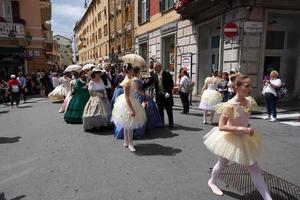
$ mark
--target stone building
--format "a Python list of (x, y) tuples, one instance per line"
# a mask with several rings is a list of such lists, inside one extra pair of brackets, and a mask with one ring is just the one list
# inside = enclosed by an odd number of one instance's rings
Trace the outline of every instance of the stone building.
[(59, 46), (58, 48), (59, 58), (60, 56), (59, 65), (62, 66), (67, 66), (72, 64), (73, 63), (72, 54), (72, 40), (63, 36), (59, 35), (56, 35), (53, 37), (55, 41), (56, 40)]
[[(294, 0), (287, 0), (283, 1), (277, 0), (231, 0), (227, 1), (221, 0), (195, 0), (182, 5), (178, 7), (177, 12), (181, 15), (182, 21), (178, 23), (178, 30), (177, 34), (179, 47), (177, 51), (178, 56), (183, 53), (192, 52), (193, 56), (193, 71), (196, 78), (196, 84), (198, 89), (196, 93), (199, 93), (203, 84), (205, 77), (210, 75), (211, 69), (216, 69), (229, 72), (232, 68), (237, 69), (241, 72), (249, 75), (253, 82), (253, 95), (259, 99), (262, 88), (262, 81), (272, 69), (279, 71), (281, 79), (286, 83), (289, 93), (290, 98), (300, 98), (300, 78), (300, 60), (300, 1)], [(233, 37), (228, 37), (224, 36), (224, 27), (229, 23), (233, 23), (237, 25), (237, 29), (228, 31), (237, 31), (237, 35)], [(178, 65), (181, 65), (179, 58)]]
[(76, 23), (74, 30), (75, 34), (76, 54), (76, 62), (80, 64), (93, 63), (98, 64), (105, 60), (108, 60), (109, 50), (109, 19), (108, 0), (92, 0), (80, 21)]
[(1, 77), (6, 78), (11, 74), (20, 71), (27, 72), (29, 73), (38, 69), (43, 71), (54, 66), (46, 64), (50, 56), (46, 53), (51, 53), (51, 56), (58, 58), (53, 49), (55, 49), (55, 42), (52, 38), (52, 33), (50, 21), (51, 19), (51, 0), (28, 0), (24, 1), (6, 0), (0, 0), (0, 71)]

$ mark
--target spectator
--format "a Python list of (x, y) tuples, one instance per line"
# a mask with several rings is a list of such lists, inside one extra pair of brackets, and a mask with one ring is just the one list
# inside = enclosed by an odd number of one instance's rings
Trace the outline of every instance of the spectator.
[(189, 112), (189, 108), (190, 104), (189, 99), (189, 94), (188, 87), (190, 80), (188, 76), (188, 73), (186, 69), (182, 69), (184, 70), (181, 70), (181, 76), (179, 86), (179, 96), (180, 96), (183, 107), (183, 111), (180, 113), (184, 114), (188, 114)]
[(15, 100), (16, 102), (16, 106), (18, 107), (20, 99), (20, 86), (19, 82), (16, 78), (16, 75), (12, 74), (11, 77), (12, 78), (8, 81), (10, 94), (11, 96), (11, 105), (13, 108), (14, 102)]
[(229, 79), (228, 74), (227, 72), (223, 72), (222, 75), (222, 79), (218, 86), (218, 91), (221, 92), (221, 93), (223, 97), (223, 102), (226, 102), (227, 101), (229, 96), (228, 89), (228, 85)]
[(269, 122), (274, 122), (278, 120), (276, 119), (277, 115), (277, 110), (276, 112), (277, 100), (278, 100), (276, 90), (277, 89), (282, 86), (282, 81), (278, 78), (279, 74), (276, 70), (274, 70), (270, 72), (270, 80), (267, 80), (269, 79), (263, 81), (264, 85), (262, 93), (264, 95), (266, 104), (267, 112), (268, 115), (263, 118), (271, 121)]
[(25, 104), (26, 101), (26, 83), (27, 83), (26, 79), (23, 75), (21, 71), (20, 73), (19, 71), (17, 79), (20, 85), (20, 95), (23, 94), (23, 98)]

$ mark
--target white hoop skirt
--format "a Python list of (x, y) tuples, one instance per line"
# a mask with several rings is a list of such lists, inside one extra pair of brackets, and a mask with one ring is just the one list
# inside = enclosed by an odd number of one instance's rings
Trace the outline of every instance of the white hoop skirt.
[(61, 85), (57, 86), (51, 93), (50, 92), (48, 96), (52, 101), (53, 102), (60, 102), (64, 101), (65, 97), (67, 96), (68, 90), (64, 87)]
[(261, 147), (261, 135), (256, 132), (251, 136), (246, 134), (240, 133), (225, 132), (221, 131), (216, 127), (215, 127), (203, 137), (204, 139), (204, 143), (208, 149), (217, 155), (239, 164), (246, 165), (251, 165), (255, 163), (258, 159), (260, 153)]
[(146, 116), (144, 108), (142, 106), (138, 100), (131, 96), (130, 95), (130, 100), (133, 107), (135, 111), (135, 115), (134, 117), (130, 115), (130, 111), (127, 105), (124, 94), (123, 94), (118, 97), (117, 98), (112, 111), (112, 116), (111, 121), (114, 123), (116, 127), (122, 127), (125, 129), (136, 129), (140, 128), (144, 126), (146, 122)]
[(223, 98), (220, 92), (219, 92), (215, 90), (209, 89), (205, 89), (201, 97), (201, 102), (200, 100), (199, 108), (205, 110), (214, 110), (214, 106), (222, 102)]

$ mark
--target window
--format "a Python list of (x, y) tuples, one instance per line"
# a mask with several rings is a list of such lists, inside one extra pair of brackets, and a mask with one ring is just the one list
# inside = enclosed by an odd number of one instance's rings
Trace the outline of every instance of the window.
[(98, 21), (101, 21), (101, 12), (99, 12), (98, 15)]
[(19, 18), (20, 20), (20, 15), (19, 2), (17, 1), (13, 1), (11, 2), (12, 10), (12, 14), (13, 20), (14, 22), (18, 22)]
[(219, 48), (220, 40), (220, 36), (214, 36), (212, 37), (211, 38), (211, 49), (214, 49)]
[(285, 33), (284, 31), (267, 31), (266, 42), (266, 49), (284, 49)]
[(10, 1), (6, 1), (0, 0), (0, 17), (5, 18), (3, 19), (7, 22), (12, 22), (11, 4), (11, 2)]
[(106, 6), (104, 9), (104, 13), (105, 21), (107, 19), (107, 15)]
[(102, 31), (100, 27), (98, 30), (98, 38), (101, 39), (102, 37)]
[(138, 15), (138, 20), (140, 24), (143, 23), (145, 23), (149, 18), (149, 0), (141, 0), (138, 5), (139, 7), (138, 12), (139, 10)]
[(106, 36), (108, 34), (108, 30), (107, 25), (106, 23), (103, 28), (104, 28), (104, 36)]
[(160, 0), (160, 12), (162, 12), (170, 9), (173, 8), (174, 4), (174, 0)]

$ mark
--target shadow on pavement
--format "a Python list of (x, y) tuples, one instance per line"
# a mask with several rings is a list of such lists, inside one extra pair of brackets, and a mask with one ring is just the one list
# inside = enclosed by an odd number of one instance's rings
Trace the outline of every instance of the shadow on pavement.
[[(26, 195), (21, 195), (12, 199), (9, 200), (20, 200), (26, 197)], [(5, 194), (4, 193), (0, 193), (0, 200), (8, 200), (5, 196)]]
[(149, 140), (161, 138), (163, 139), (168, 138), (172, 138), (177, 136), (180, 134), (175, 134), (170, 131), (169, 129), (165, 128), (153, 128), (155, 129), (146, 130), (146, 132), (143, 138), (140, 139), (143, 140)]
[(90, 133), (96, 135), (113, 135), (113, 127), (100, 127), (102, 128), (97, 128), (85, 130), (86, 133)]
[(151, 143), (149, 144), (139, 144), (135, 145), (136, 150), (138, 150), (134, 153), (139, 156), (155, 156), (159, 155), (164, 156), (174, 156), (177, 154), (182, 152), (182, 150), (180, 149), (160, 145), (160, 144)]
[(178, 130), (193, 131), (200, 131), (204, 129), (199, 128), (189, 127), (176, 124), (172, 129), (173, 130)]
[(22, 138), (19, 136), (11, 138), (7, 137), (0, 137), (0, 144), (12, 143), (16, 143), (20, 141), (19, 140)]
[(26, 108), (30, 108), (34, 106), (26, 105), (25, 106), (23, 105), (19, 106), (18, 108), (22, 109)]
[(2, 110), (4, 111), (0, 111), (0, 114), (4, 114), (10, 112), (9, 110)]

